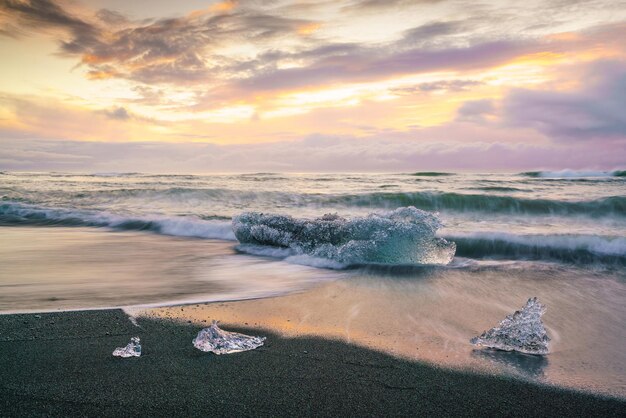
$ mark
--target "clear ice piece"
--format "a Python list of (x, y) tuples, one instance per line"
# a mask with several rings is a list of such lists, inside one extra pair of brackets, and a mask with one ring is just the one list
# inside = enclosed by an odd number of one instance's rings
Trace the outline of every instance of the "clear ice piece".
[(227, 354), (250, 350), (257, 348), (263, 345), (266, 338), (262, 337), (250, 336), (234, 332), (225, 331), (219, 328), (216, 321), (212, 321), (214, 322), (207, 328), (202, 329), (193, 340), (193, 345), (198, 349), (205, 352), (212, 352), (216, 354)]
[(131, 357), (138, 357), (141, 355), (141, 351), (140, 338), (138, 337), (132, 337), (130, 343), (125, 347), (119, 347), (114, 350), (112, 354), (115, 356), (126, 358)]
[(516, 351), (527, 354), (542, 355), (548, 354), (548, 344), (550, 340), (541, 319), (546, 310), (545, 306), (539, 303), (536, 297), (529, 299), (525, 306), (520, 310), (508, 316), (495, 327), (470, 340), (471, 344), (508, 351)]
[(320, 218), (312, 219), (300, 219), (287, 216), (254, 212), (246, 212), (234, 217), (232, 222), (233, 232), (241, 244), (251, 244), (257, 246), (266, 246), (287, 250), (293, 255), (304, 255), (330, 260), (344, 264), (447, 264), (453, 259), (456, 249), (456, 244), (437, 236), (437, 230), (443, 225), (437, 215), (410, 206), (383, 213), (373, 213), (363, 217), (344, 218), (334, 214), (327, 214)]

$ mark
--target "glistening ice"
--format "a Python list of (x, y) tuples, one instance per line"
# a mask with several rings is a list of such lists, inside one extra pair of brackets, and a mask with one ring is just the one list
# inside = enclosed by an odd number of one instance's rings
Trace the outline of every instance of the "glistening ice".
[(495, 327), (470, 340), (471, 344), (508, 351), (516, 351), (528, 354), (544, 355), (549, 353), (548, 344), (550, 340), (541, 319), (546, 310), (545, 306), (538, 302), (537, 297), (529, 299), (524, 307), (520, 310), (508, 316)]
[(140, 341), (139, 337), (132, 337), (130, 342), (124, 347), (119, 347), (114, 350), (112, 354), (115, 356), (126, 358), (131, 357), (137, 357), (141, 356), (141, 348)]
[(216, 321), (212, 321), (214, 322), (207, 328), (202, 329), (192, 341), (194, 346), (198, 349), (205, 352), (212, 352), (219, 355), (251, 350), (262, 346), (266, 338), (262, 337), (250, 336), (234, 332), (225, 331), (219, 328)]
[(290, 216), (252, 212), (243, 213), (233, 218), (233, 230), (237, 239), (243, 244), (263, 245), (288, 249), (294, 255), (304, 254), (348, 264), (380, 263), (385, 264), (448, 264), (454, 256), (455, 244), (435, 235), (437, 231), (442, 225), (436, 214), (420, 210), (413, 207), (406, 207), (383, 213), (376, 213), (363, 217), (344, 218), (335, 214), (328, 214), (316, 219), (298, 219)]

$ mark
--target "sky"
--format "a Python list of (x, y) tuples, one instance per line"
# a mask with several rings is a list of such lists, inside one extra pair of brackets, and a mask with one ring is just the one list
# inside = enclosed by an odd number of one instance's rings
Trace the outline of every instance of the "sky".
[(393, 172), (412, 170), (507, 171), (538, 169), (623, 169), (626, 163), (626, 0), (528, 0), (523, 2), (498, 0), (241, 0), (237, 1), (161, 0), (0, 0), (0, 171), (28, 171), (197, 173), (266, 171)]

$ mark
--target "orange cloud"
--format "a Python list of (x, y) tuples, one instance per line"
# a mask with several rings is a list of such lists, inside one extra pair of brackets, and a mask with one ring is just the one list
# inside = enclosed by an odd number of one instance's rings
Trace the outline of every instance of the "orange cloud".
[(119, 76), (119, 74), (113, 71), (100, 71), (92, 70), (94, 71), (89, 71), (87, 74), (88, 79), (93, 80), (101, 80), (114, 78)]
[(93, 54), (84, 54), (81, 59), (84, 64), (100, 64), (105, 62), (109, 60), (107, 57), (98, 56)]
[(550, 40), (559, 41), (576, 41), (580, 39), (581, 39), (581, 35), (577, 33), (571, 32), (564, 32), (562, 33), (551, 34), (546, 37), (546, 38)]
[(300, 25), (297, 29), (297, 33), (304, 36), (310, 35), (319, 30), (322, 24), (318, 23), (312, 22)]
[(225, 13), (230, 11), (237, 7), (238, 3), (236, 0), (226, 0), (214, 4), (205, 9), (197, 10), (188, 13), (187, 17), (190, 19), (202, 18), (208, 14), (221, 13)]
[(227, 1), (220, 2), (213, 5), (209, 7), (209, 11), (210, 10), (214, 12), (225, 12), (233, 10), (237, 5), (239, 3), (235, 0), (225, 0)]
[(566, 57), (566, 54), (547, 51), (543, 51), (545, 52), (540, 52), (523, 55), (514, 59), (506, 65), (516, 64), (520, 64), (545, 65), (550, 65)]

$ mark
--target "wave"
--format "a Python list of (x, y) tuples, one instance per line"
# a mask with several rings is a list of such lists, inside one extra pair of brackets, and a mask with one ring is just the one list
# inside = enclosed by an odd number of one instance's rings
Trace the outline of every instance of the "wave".
[(626, 265), (626, 237), (606, 237), (590, 235), (519, 235), (507, 233), (469, 233), (465, 234), (445, 235), (446, 239), (455, 242), (457, 247), (456, 256), (471, 258), (542, 260), (579, 264)]
[[(479, 212), (539, 215), (574, 215), (597, 217), (626, 217), (626, 196), (613, 196), (592, 200), (575, 201), (525, 198), (504, 195), (484, 194), (469, 194), (449, 192), (401, 192), (383, 191), (359, 194), (321, 194), (295, 193), (280, 191), (267, 191), (239, 190), (212, 188), (190, 188), (176, 187), (172, 188), (99, 190), (74, 192), (52, 191), (46, 193), (46, 198), (55, 201), (79, 202), (92, 206), (110, 205), (115, 199), (125, 203), (130, 199), (137, 199), (141, 201), (166, 200), (178, 205), (190, 203), (194, 205), (233, 206), (242, 207), (262, 205), (267, 206), (323, 208), (335, 207), (339, 208), (360, 207), (391, 210), (402, 207), (414, 206), (419, 209), (430, 211), (455, 212)], [(48, 205), (40, 201), (39, 196), (30, 199), (11, 193), (7, 196), (0, 197), (0, 202), (21, 202), (36, 205)], [(492, 191), (503, 190), (499, 188)]]
[(436, 177), (451, 176), (455, 175), (454, 173), (442, 172), (416, 172), (411, 174), (412, 176), (425, 177)]
[(626, 177), (626, 170), (604, 171), (592, 171), (588, 170), (584, 171), (566, 170), (562, 170), (560, 171), (533, 171), (520, 173), (520, 175), (527, 177), (538, 178), (568, 179), (585, 178), (603, 178), (622, 177)]
[[(133, 177), (142, 176), (142, 173), (134, 172), (103, 172), (99, 173), (93, 173), (85, 176), (94, 177)], [(82, 176), (80, 175), (76, 175), (76, 174), (73, 176)]]
[(48, 191), (44, 194), (29, 192), (22, 192), (6, 189), (0, 191), (0, 201), (19, 201), (36, 205), (49, 206), (51, 201), (55, 205), (74, 206), (78, 204), (98, 207), (105, 206), (112, 206), (118, 203), (125, 206), (130, 202), (134, 205), (149, 205), (155, 202), (164, 202), (176, 205), (182, 205), (189, 203), (195, 206), (202, 205), (212, 205), (219, 207), (226, 205), (234, 205), (245, 206), (259, 202), (292, 206), (296, 207), (315, 203), (321, 195), (294, 193), (279, 191), (240, 190), (223, 188), (191, 187), (150, 187), (150, 183), (137, 183), (143, 188), (118, 188), (112, 189), (100, 188), (76, 190), (54, 190)]
[(335, 215), (329, 214), (317, 219), (297, 219), (290, 216), (247, 212), (233, 218), (233, 230), (237, 239), (250, 248), (266, 247), (284, 249), (291, 256), (308, 256), (314, 259), (324, 259), (347, 265), (376, 263), (385, 264), (447, 264), (453, 259), (455, 248), (454, 244), (434, 235), (441, 225), (436, 215), (411, 207), (406, 207), (389, 212), (348, 219)]
[(510, 192), (526, 192), (527, 190), (522, 189), (513, 187), (497, 186), (484, 186), (482, 187), (475, 187), (471, 189), (476, 190), (489, 191)]
[(78, 226), (103, 227), (120, 230), (148, 231), (165, 235), (230, 240), (235, 239), (229, 223), (215, 220), (207, 220), (191, 216), (145, 216), (141, 217), (120, 215), (104, 212), (96, 212), (64, 209), (58, 208), (44, 208), (18, 203), (2, 203), (0, 207), (0, 226)]
[(506, 196), (475, 194), (463, 194), (448, 192), (380, 193), (352, 195), (341, 195), (326, 199), (328, 204), (336, 204), (350, 206), (389, 208), (409, 206), (413, 206), (420, 209), (434, 211), (457, 211), (461, 212), (476, 211), (495, 213), (565, 215), (615, 216), (626, 217), (626, 196), (613, 196), (600, 199), (585, 201), (565, 201), (542, 199), (529, 199)]

